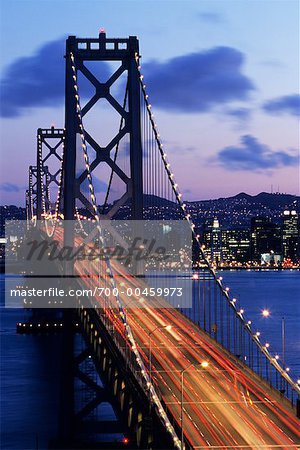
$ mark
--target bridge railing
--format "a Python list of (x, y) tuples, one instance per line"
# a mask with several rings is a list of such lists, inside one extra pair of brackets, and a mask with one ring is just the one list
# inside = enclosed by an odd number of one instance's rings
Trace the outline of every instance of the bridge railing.
[[(192, 272), (189, 282), (193, 284), (193, 304), (191, 308), (180, 308), (181, 312), (196, 324), (199, 328), (205, 332), (233, 355), (236, 356), (243, 365), (249, 368), (262, 378), (268, 382), (270, 386), (276, 389), (294, 405), (297, 399), (300, 395), (300, 388), (289, 375), (288, 371), (280, 365), (278, 355), (274, 355), (270, 353), (268, 343), (262, 344), (259, 332), (253, 330), (252, 322), (244, 317), (244, 311), (236, 306), (238, 301), (234, 298), (230, 299), (224, 295), (224, 288), (219, 288), (209, 270), (204, 269)], [(221, 276), (218, 282), (222, 282)]]

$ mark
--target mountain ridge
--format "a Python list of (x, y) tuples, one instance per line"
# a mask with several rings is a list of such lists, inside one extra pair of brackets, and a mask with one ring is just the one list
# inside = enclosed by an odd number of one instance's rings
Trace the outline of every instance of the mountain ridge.
[(300, 202), (300, 196), (292, 194), (280, 193), (273, 193), (261, 192), (255, 195), (248, 194), (244, 192), (241, 192), (233, 196), (214, 198), (206, 200), (201, 200), (189, 201), (186, 203), (200, 203), (209, 202), (235, 200), (245, 199), (250, 200), (266, 201), (267, 200), (272, 202), (270, 203), (277, 202), (283, 200), (288, 203), (295, 201)]

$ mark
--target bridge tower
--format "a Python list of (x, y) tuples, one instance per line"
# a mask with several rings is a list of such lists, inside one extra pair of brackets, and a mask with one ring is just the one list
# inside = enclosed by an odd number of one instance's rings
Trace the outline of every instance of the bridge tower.
[(26, 205), (28, 205), (27, 211), (28, 213), (27, 219), (31, 220), (34, 216), (38, 217), (38, 211), (41, 219), (42, 209), (42, 200), (45, 193), (46, 186), (47, 180), (48, 166), (39, 166), (29, 166), (28, 189), (26, 195)]
[[(128, 202), (131, 206), (131, 219), (138, 220), (143, 219), (143, 185), (141, 119), (140, 103), (141, 99), (141, 91), (140, 76), (138, 68), (139, 48), (138, 39), (134, 36), (124, 39), (107, 39), (105, 32), (101, 31), (98, 38), (78, 38), (71, 35), (66, 42), (65, 123), (65, 140), (63, 164), (63, 212), (65, 221), (64, 228), (64, 246), (74, 247), (74, 218), (76, 214), (77, 203), (81, 202), (84, 209), (95, 215), (95, 208), (84, 192), (83, 183), (88, 180), (88, 176), (100, 165), (106, 165), (114, 176), (118, 177), (125, 184), (125, 192), (114, 204), (111, 210), (106, 214), (102, 213), (103, 218), (110, 219), (116, 214), (121, 206)], [(72, 436), (74, 429), (74, 415), (75, 407), (74, 402), (75, 380), (78, 375), (78, 370), (74, 349), (73, 329), (74, 319), (74, 311), (65, 309), (64, 314), (63, 357), (62, 366), (63, 377), (62, 382), (62, 393), (60, 411), (60, 444), (67, 442)], [(120, 120), (120, 125), (117, 132), (105, 146), (101, 145), (88, 131), (82, 129), (82, 120), (96, 104), (100, 99), (105, 99), (117, 113)], [(84, 167), (82, 172), (78, 174), (78, 159), (77, 144), (84, 131), (85, 141), (96, 155), (88, 170)], [(106, 81), (101, 81), (92, 71), (88, 63), (96, 61), (119, 63), (119, 67), (112, 73)], [(118, 147), (125, 135), (129, 143), (127, 156), (129, 160), (130, 172), (125, 172), (112, 155), (112, 150)], [(80, 84), (77, 79), (79, 74), (93, 85), (95, 92), (91, 99), (81, 108), (78, 101), (80, 90)], [(115, 95), (115, 85), (121, 76), (123, 80), (125, 74), (126, 80), (126, 103), (120, 104)], [(64, 274), (73, 275), (73, 268), (69, 264)], [(92, 407), (98, 406), (96, 401)], [(98, 401), (102, 401), (100, 394)]]
[[(36, 211), (37, 219), (40, 220), (43, 212), (43, 201), (45, 202), (45, 206), (48, 211), (53, 205), (51, 204), (50, 191), (52, 185), (56, 185), (58, 189), (60, 185), (61, 162), (63, 157), (64, 135), (64, 129), (59, 129), (52, 126), (50, 129), (46, 129), (38, 128), (37, 133), (37, 174), (36, 197)], [(43, 171), (45, 174), (45, 183), (43, 187), (42, 176)], [(53, 162), (58, 162), (58, 167), (54, 168)], [(47, 171), (45, 171), (46, 164), (47, 162)]]
[[(81, 120), (96, 104), (101, 99), (105, 99), (119, 115), (122, 120), (122, 125), (117, 132), (106, 146), (101, 146), (85, 129), (84, 133), (86, 142), (96, 153), (96, 158), (91, 162), (90, 173), (101, 164), (107, 165), (115, 175), (121, 179), (126, 185), (126, 191), (115, 204), (109, 218), (125, 203), (131, 198), (131, 218), (136, 220), (142, 219), (143, 211), (143, 187), (140, 98), (140, 81), (137, 60), (139, 56), (139, 48), (138, 39), (134, 36), (124, 39), (108, 39), (104, 31), (100, 31), (99, 37), (95, 39), (87, 38), (82, 39), (71, 35), (66, 42), (66, 84), (65, 107), (65, 126), (66, 130), (64, 168), (64, 218), (69, 221), (74, 219), (75, 209), (77, 198), (93, 215), (95, 212), (91, 204), (82, 191), (82, 183), (89, 177), (86, 169), (79, 176), (76, 172), (76, 139), (82, 132), (81, 127)], [(126, 134), (129, 138), (130, 175), (126, 174), (111, 155), (112, 149), (116, 147)], [(99, 81), (98, 77), (84, 64), (91, 61), (117, 62), (121, 64), (105, 82)], [(95, 93), (82, 109), (78, 112), (78, 105), (76, 101), (78, 72), (94, 86)], [(120, 104), (112, 93), (114, 85), (125, 72), (127, 76), (127, 90), (128, 108)], [(73, 245), (73, 233), (65, 233), (65, 245)]]

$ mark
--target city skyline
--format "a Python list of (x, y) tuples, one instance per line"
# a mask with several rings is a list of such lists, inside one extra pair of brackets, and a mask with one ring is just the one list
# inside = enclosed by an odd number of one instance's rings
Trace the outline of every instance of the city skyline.
[[(27, 166), (34, 163), (36, 129), (40, 127), (63, 126), (64, 40), (70, 34), (86, 37), (96, 37), (101, 27), (105, 28), (108, 37), (125, 37), (135, 35), (139, 36), (142, 69), (161, 136), (183, 195), (188, 200), (195, 200), (231, 196), (243, 191), (253, 194), (273, 189), (299, 195), (298, 147), (299, 88), (298, 84), (299, 66), (298, 46), (299, 28), (299, 6), (297, 1), (281, 1), (245, 2), (229, 1), (176, 2), (158, 1), (153, 9), (144, 2), (137, 8), (137, 2), (113, 2), (118, 8), (105, 1), (100, 5), (89, 1), (83, 6), (76, 2), (61, 2), (59, 18), (52, 2), (27, 2), (2, 2), (1, 17), (1, 54), (1, 140), (2, 148), (1, 203), (23, 205), (27, 179)], [(12, 160), (19, 161), (18, 167), (11, 173), (10, 169)], [(39, 20), (47, 12), (48, 22)]]

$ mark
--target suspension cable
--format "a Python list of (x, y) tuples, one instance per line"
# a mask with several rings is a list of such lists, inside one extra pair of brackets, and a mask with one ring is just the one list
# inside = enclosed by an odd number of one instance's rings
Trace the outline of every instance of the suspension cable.
[(280, 365), (276, 359), (272, 357), (267, 348), (260, 343), (259, 334), (251, 332), (251, 321), (246, 322), (241, 312), (238, 311), (235, 303), (236, 299), (231, 298), (229, 292), (229, 288), (222, 285), (222, 277), (218, 277), (214, 268), (211, 264), (200, 240), (200, 235), (195, 232), (195, 225), (192, 219), (186, 203), (183, 202), (182, 195), (179, 191), (178, 185), (174, 180), (174, 175), (171, 171), (170, 164), (167, 159), (167, 155), (164, 150), (156, 124), (154, 120), (154, 115), (151, 110), (151, 105), (149, 101), (149, 97), (146, 91), (146, 86), (143, 81), (144, 77), (141, 71), (141, 67), (139, 64), (139, 56), (136, 52), (135, 59), (140, 81), (141, 88), (149, 118), (157, 145), (167, 174), (170, 182), (171, 188), (179, 205), (181, 208), (185, 218), (190, 226), (192, 233), (192, 235), (196, 242), (201, 256), (205, 263), (215, 282), (220, 290), (221, 294), (226, 300), (234, 311), (238, 319), (240, 319), (248, 333), (250, 333), (252, 339), (271, 364), (292, 387), (296, 391), (300, 394), (300, 387), (291, 378), (285, 370)]
[[(137, 364), (138, 364), (141, 370), (141, 374), (151, 395), (153, 401), (157, 408), (158, 413), (165, 426), (172, 436), (174, 444), (179, 450), (181, 448), (180, 441), (161, 403), (142, 359), (128, 321), (126, 312), (118, 293), (115, 297), (117, 302), (120, 317), (125, 327), (127, 338), (131, 345), (131, 348), (135, 356)], [(90, 167), (89, 159), (85, 137), (85, 132), (82, 119), (80, 101), (74, 55), (70, 51), (71, 68), (72, 68), (74, 84), (74, 91), (76, 102), (76, 107), (79, 124), (81, 141), (81, 145), (83, 152), (89, 185), (90, 195), (95, 216), (97, 229), (99, 233), (99, 244), (103, 246), (104, 245), (104, 241), (100, 218), (93, 185), (92, 174)], [(110, 261), (108, 257), (105, 257), (105, 261), (107, 265), (107, 273), (113, 287), (116, 288), (116, 283)]]

